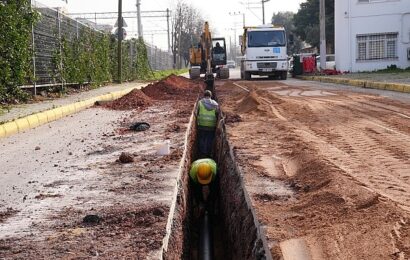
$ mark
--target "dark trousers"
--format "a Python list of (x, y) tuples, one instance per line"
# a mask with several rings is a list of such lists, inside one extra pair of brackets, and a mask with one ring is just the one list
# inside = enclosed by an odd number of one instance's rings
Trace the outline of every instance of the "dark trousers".
[(209, 189), (209, 194), (207, 199), (204, 198), (204, 195), (203, 190), (204, 186), (198, 183), (196, 183), (191, 180), (190, 181), (194, 202), (195, 200), (194, 205), (197, 207), (202, 204), (207, 211), (211, 213), (214, 213), (217, 199), (218, 195), (218, 188), (219, 176), (217, 175), (215, 179), (208, 185)]
[(198, 129), (198, 142), (199, 158), (207, 158), (211, 157), (211, 154), (214, 140), (215, 136), (215, 130), (208, 130)]

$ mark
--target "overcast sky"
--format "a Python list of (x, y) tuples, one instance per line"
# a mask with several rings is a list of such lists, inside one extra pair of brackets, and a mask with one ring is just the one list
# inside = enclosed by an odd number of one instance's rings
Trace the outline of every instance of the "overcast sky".
[[(234, 42), (234, 36), (236, 31), (236, 38), (241, 33), (243, 15), (229, 15), (235, 12), (245, 14), (246, 25), (257, 25), (262, 24), (262, 12), (260, 0), (187, 0), (185, 2), (200, 10), (206, 20), (210, 22), (212, 28), (215, 28), (214, 36), (225, 36), (228, 42), (230, 38)], [(118, 11), (118, 0), (68, 0), (68, 4), (61, 0), (36, 0), (49, 6), (64, 6), (68, 12), (97, 12)], [(163, 49), (167, 49), (167, 40), (166, 33), (161, 31), (167, 27), (165, 18), (144, 18), (142, 22), (143, 24), (144, 37), (147, 42), (152, 43)], [(268, 23), (273, 13), (280, 11), (289, 11), (296, 12), (300, 4), (303, 0), (271, 0), (265, 4), (265, 22)], [(173, 9), (176, 0), (141, 0), (141, 10), (145, 11)], [(136, 11), (136, 0), (123, 0), (123, 11)], [(128, 34), (130, 37), (135, 33), (136, 27), (136, 19), (126, 19)], [(116, 21), (104, 20), (97, 20), (98, 23), (113, 23)]]

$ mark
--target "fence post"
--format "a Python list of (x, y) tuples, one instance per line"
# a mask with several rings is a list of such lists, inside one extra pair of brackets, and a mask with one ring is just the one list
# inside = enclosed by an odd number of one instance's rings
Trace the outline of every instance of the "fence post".
[(158, 70), (158, 66), (157, 55), (157, 47), (155, 46), (154, 54), (154, 58), (155, 62), (154, 70)]
[(134, 43), (131, 39), (130, 44), (130, 51), (129, 55), (130, 59), (130, 69), (132, 80), (134, 80), (135, 72), (134, 74), (133, 61), (133, 45)]
[(62, 45), (61, 28), (61, 16), (60, 11), (61, 10), (57, 9), (57, 13), (58, 27), (58, 39), (59, 45), (60, 63), (60, 70), (61, 85), (63, 91), (64, 89), (64, 83), (63, 72), (63, 68)]
[[(35, 42), (34, 25), (32, 22), (31, 26), (32, 36), (32, 53), (33, 71), (33, 78), (34, 96), (38, 95), (37, 94), (36, 87), (36, 65), (35, 48)], [(32, 9), (32, 4), (31, 7)]]

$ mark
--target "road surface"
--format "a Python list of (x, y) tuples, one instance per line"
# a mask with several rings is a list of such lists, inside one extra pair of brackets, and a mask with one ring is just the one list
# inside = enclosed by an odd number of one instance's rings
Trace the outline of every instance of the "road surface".
[(307, 82), (292, 79), (285, 81), (272, 81), (256, 77), (253, 81), (219, 81), (216, 91), (223, 110), (227, 116), (229, 138), (243, 172), (247, 190), (250, 194), (259, 219), (265, 227), (273, 256), (286, 259), (409, 259), (410, 252), (410, 95), (379, 91), (371, 91), (339, 85)]

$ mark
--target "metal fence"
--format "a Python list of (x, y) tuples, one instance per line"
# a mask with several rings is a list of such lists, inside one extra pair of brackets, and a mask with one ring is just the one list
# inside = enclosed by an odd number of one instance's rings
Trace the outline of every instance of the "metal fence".
[[(72, 41), (78, 40), (80, 32), (85, 28), (93, 30), (99, 33), (105, 33), (92, 26), (93, 22), (87, 23), (69, 17), (65, 15), (59, 10), (47, 7), (36, 1), (32, 1), (33, 8), (39, 12), (41, 16), (40, 20), (33, 26), (32, 34), (33, 42), (33, 66), (36, 80), (29, 87), (59, 85), (77, 84), (79, 82), (65, 82), (63, 78), (58, 74), (57, 70), (58, 66), (62, 66), (62, 60), (58, 60), (58, 54), (61, 53), (63, 35), (65, 40)], [(172, 56), (171, 54), (156, 47), (146, 44), (148, 57), (149, 62), (152, 70), (159, 70), (172, 69)], [(130, 60), (130, 66), (134, 66), (134, 62), (138, 54), (135, 47), (128, 50), (122, 50), (127, 52), (127, 60)]]

